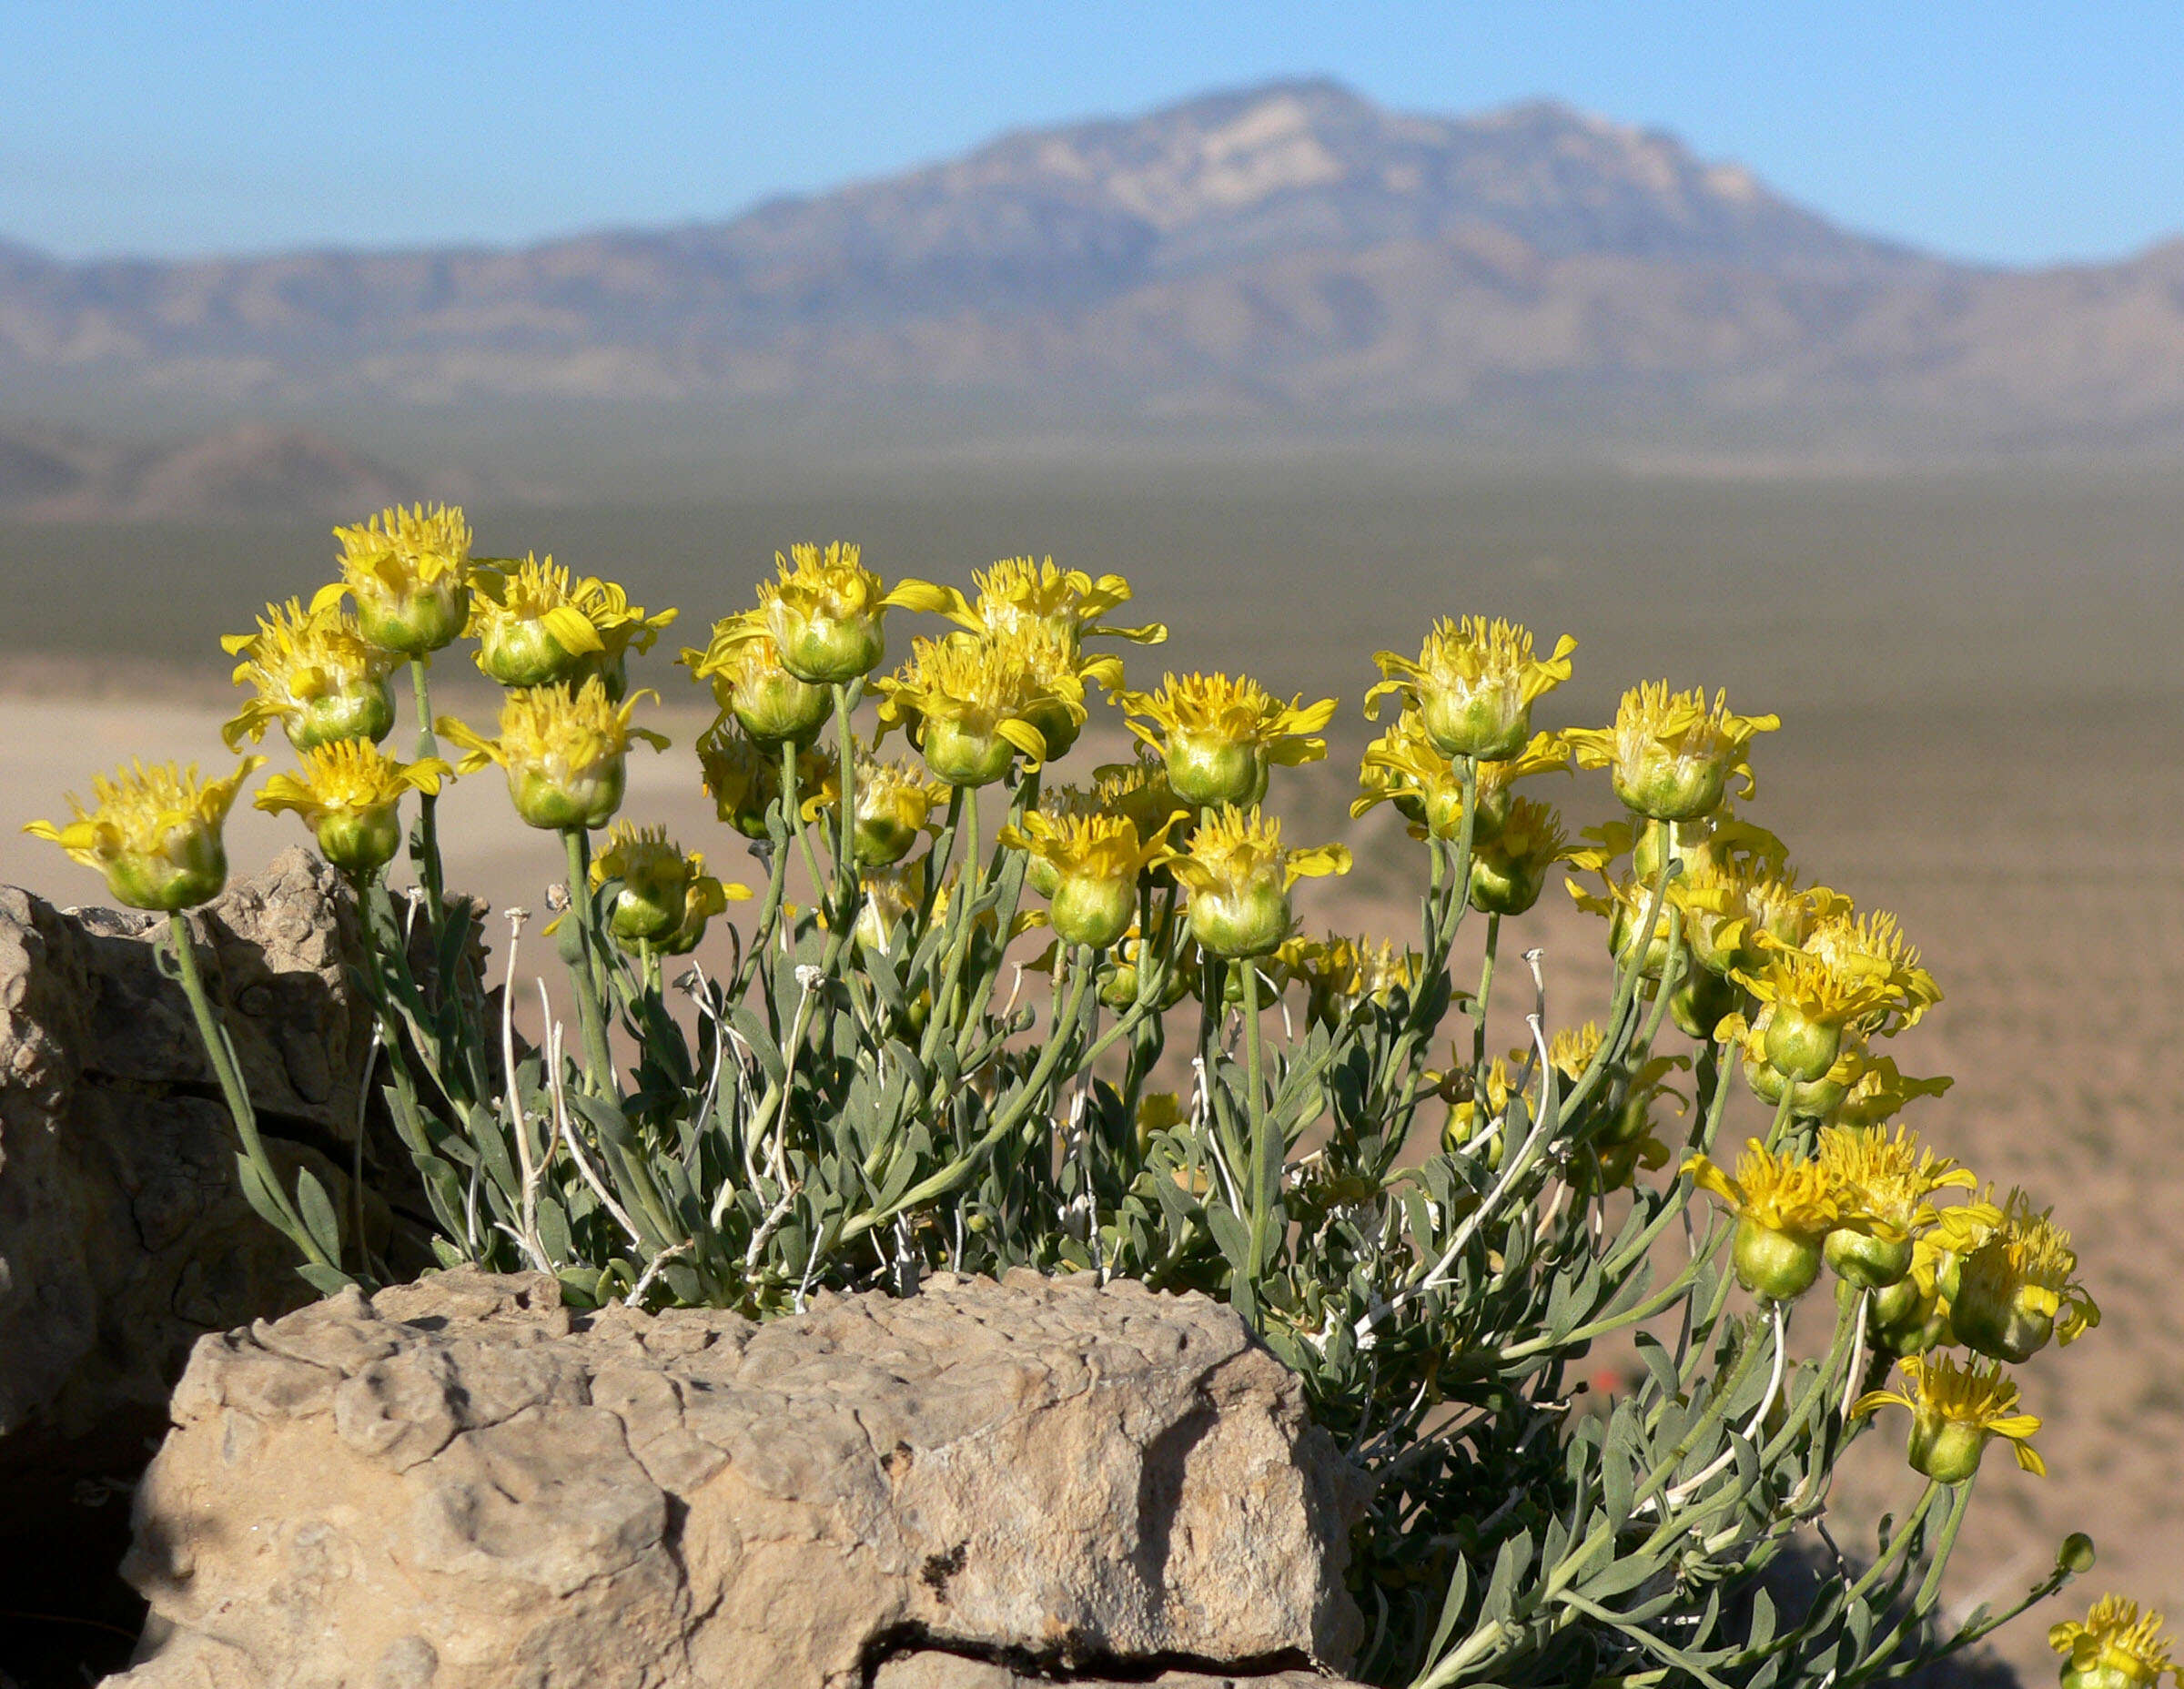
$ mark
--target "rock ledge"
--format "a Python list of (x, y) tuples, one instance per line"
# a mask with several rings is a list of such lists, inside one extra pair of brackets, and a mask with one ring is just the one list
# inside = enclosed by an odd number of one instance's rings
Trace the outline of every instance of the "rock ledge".
[(152, 1618), (126, 1689), (248, 1689), (344, 1684), (396, 1689), (579, 1684), (668, 1689), (875, 1684), (885, 1689), (1006, 1689), (1040, 1674), (1187, 1684), (1300, 1684), (1350, 1662), (1362, 1627), (1340, 1579), (1363, 1480), (1304, 1414), (1299, 1381), (1249, 1339), (1232, 1311), (1202, 1298), (1016, 1273), (1006, 1284), (940, 1275), (915, 1298), (834, 1297), (765, 1327), (713, 1311), (572, 1313), (550, 1279), (458, 1272), (366, 1298), (355, 1293), (198, 1344), (172, 1405), (177, 1426), (140, 1488), (128, 1574), (152, 1603)]

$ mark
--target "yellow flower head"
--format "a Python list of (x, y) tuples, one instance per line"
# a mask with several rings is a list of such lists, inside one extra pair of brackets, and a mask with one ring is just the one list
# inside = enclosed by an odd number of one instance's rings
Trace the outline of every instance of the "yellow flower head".
[[(723, 713), (699, 737), (695, 747), (704, 789), (714, 801), (718, 818), (752, 841), (767, 839), (767, 811), (781, 797), (782, 755), (778, 744), (756, 744), (732, 715)], [(796, 753), (800, 793), (834, 777), (833, 759), (810, 751)]]
[(1497, 1057), (1490, 1062), (1482, 1098), (1466, 1058), (1452, 1049), (1453, 1065), (1436, 1087), (1449, 1105), (1440, 1140), (1443, 1153), (1458, 1154), (1485, 1132), (1497, 1131), (1506, 1117), (1509, 1102), (1514, 1094), (1510, 1064)]
[(1698, 1186), (1721, 1198), (1737, 1217), (1732, 1255), (1740, 1281), (1754, 1292), (1780, 1300), (1792, 1300), (1812, 1285), (1821, 1263), (1823, 1240), (1844, 1219), (1833, 1182), (1820, 1163), (1772, 1153), (1756, 1139), (1751, 1139), (1732, 1179), (1704, 1154), (1688, 1157), (1682, 1168)]
[(1102, 812), (1127, 816), (1137, 824), (1141, 837), (1148, 837), (1163, 828), (1170, 828), (1170, 842), (1179, 842), (1195, 824), (1168, 781), (1165, 762), (1140, 743), (1130, 762), (1100, 765), (1094, 770), (1094, 783), (1089, 792), (1082, 794), (1082, 813)]
[[(1379, 803), (1392, 802), (1410, 823), (1412, 836), (1453, 842), (1461, 836), (1463, 784), (1454, 763), (1433, 746), (1416, 711), (1406, 709), (1386, 732), (1370, 743), (1362, 759), (1359, 796), (1350, 804), (1352, 818), (1360, 817)], [(1514, 798), (1513, 781), (1542, 773), (1569, 772), (1569, 749), (1557, 733), (1540, 733), (1512, 757), (1476, 764), (1472, 838), (1475, 846), (1493, 838), (1508, 819)]]
[(244, 737), (260, 740), (268, 725), (277, 721), (298, 751), (341, 739), (383, 740), (394, 723), (394, 707), (386, 682), (396, 658), (362, 639), (351, 616), (335, 603), (306, 612), (298, 600), (289, 599), (284, 606), (268, 605), (254, 633), (225, 636), (220, 642), (227, 653), (242, 658), (233, 673), (234, 684), (252, 683), (258, 694), (221, 730), (229, 750), (236, 750)]
[[(881, 762), (859, 751), (854, 767), (854, 855), (859, 868), (877, 868), (895, 863), (907, 854), (928, 825), (933, 811), (947, 802), (947, 787), (927, 779), (920, 770), (902, 761)], [(808, 794), (801, 801), (802, 818), (809, 822), (838, 814), (842, 792), (837, 758), (809, 756), (814, 778), (799, 784)]]
[(503, 767), (515, 809), (527, 824), (550, 829), (604, 826), (620, 807), (626, 783), (626, 753), (633, 739), (663, 750), (668, 742), (662, 735), (630, 725), (638, 701), (653, 694), (642, 691), (618, 705), (609, 695), (603, 681), (594, 675), (579, 687), (551, 686), (511, 691), (503, 702), (498, 739), (486, 739), (453, 717), (441, 717), (436, 725), (439, 733), (467, 750), (460, 770), (468, 774), (493, 763)]
[(1057, 707), (1074, 726), (1085, 719), (1081, 684), (1071, 675), (1043, 677), (1034, 670), (1023, 642), (967, 636), (914, 642), (912, 660), (895, 676), (879, 683), (885, 696), (879, 712), (884, 727), (908, 723), (934, 774), (951, 785), (976, 787), (1004, 779), (1019, 753), (1035, 768), (1049, 755), (1049, 744), (1036, 718), (1042, 710)]
[[(1800, 946), (1821, 917), (1849, 911), (1848, 900), (1823, 886), (1800, 887), (1782, 842), (1770, 832), (1740, 821), (1727, 820), (1713, 827), (1703, 822), (1653, 824), (1700, 832), (1701, 837), (1676, 846), (1683, 871), (1668, 885), (1668, 900), (1683, 913), (1694, 959), (1711, 972), (1724, 976), (1761, 966), (1760, 934), (1785, 945)], [(1639, 878), (1650, 885), (1658, 871), (1639, 870)]]
[(1930, 1198), (1940, 1188), (1974, 1187), (1973, 1173), (1920, 1146), (1916, 1136), (1899, 1127), (1893, 1137), (1878, 1126), (1868, 1128), (1827, 1127), (1818, 1136), (1817, 1157), (1835, 1188), (1845, 1221), (1826, 1240), (1825, 1257), (1840, 1277), (1861, 1290), (1878, 1290), (1899, 1284), (1912, 1269), (1916, 1259), (1915, 1234), (1933, 1226), (1939, 1217)]
[(843, 683), (872, 672), (885, 658), (884, 612), (891, 607), (938, 611), (948, 603), (944, 590), (915, 580), (905, 580), (888, 591), (878, 575), (862, 566), (860, 547), (834, 541), (822, 550), (815, 544), (794, 544), (786, 559), (776, 553), (778, 581), (759, 585), (760, 613), (784, 667), (794, 676), (819, 685)]
[(1930, 1198), (1943, 1188), (1973, 1188), (1977, 1183), (1974, 1173), (1920, 1144), (1916, 1135), (1899, 1126), (1892, 1136), (1881, 1126), (1863, 1128), (1832, 1126), (1822, 1129), (1817, 1142), (1817, 1159), (1833, 1183), (1845, 1216), (1863, 1217), (1878, 1235), (1901, 1239), (1935, 1224), (1938, 1217)]
[(342, 580), (319, 591), (311, 608), (325, 608), (345, 594), (354, 601), (361, 636), (377, 647), (408, 657), (420, 657), (447, 645), (462, 632), (469, 619), (471, 531), (460, 508), (439, 506), (428, 511), (421, 504), (408, 510), (396, 505), (359, 526), (337, 528), (333, 533), (343, 548)]
[(784, 666), (763, 612), (753, 610), (716, 622), (704, 650), (684, 649), (678, 657), (697, 677), (709, 681), (723, 714), (731, 714), (753, 739), (765, 745), (785, 739), (807, 744), (833, 712), (829, 690), (798, 678)]
[(1824, 960), (1831, 968), (1844, 974), (1859, 973), (1883, 980), (1887, 993), (1881, 1009), (1858, 1019), (1857, 1029), (1866, 1037), (1884, 1037), (1916, 1025), (1926, 1010), (1942, 998), (1932, 975), (1919, 966), (1919, 951), (1905, 940), (1895, 915), (1883, 912), (1852, 915), (1846, 902), (1833, 908), (1815, 922), (1798, 947)]
[(1997, 1436), (2009, 1441), (2020, 1469), (2043, 1476), (2046, 1465), (2028, 1441), (2042, 1423), (2036, 1415), (2016, 1412), (2019, 1392), (1997, 1364), (1960, 1366), (1944, 1355), (1926, 1359), (1911, 1355), (1898, 1361), (1910, 1390), (1869, 1391), (1853, 1405), (1852, 1417), (1862, 1417), (1889, 1404), (1905, 1406), (1914, 1415), (1907, 1458), (1915, 1472), (1946, 1484), (1962, 1483), (1977, 1473), (1987, 1441)]
[(1817, 1240), (1841, 1220), (1840, 1204), (1827, 1171), (1817, 1162), (1769, 1152), (1757, 1139), (1749, 1139), (1732, 1179), (1704, 1154), (1688, 1157), (1682, 1170), (1693, 1177), (1695, 1185), (1723, 1199), (1741, 1219), (1748, 1219), (1767, 1230)]
[(1894, 1118), (1912, 1099), (1944, 1095), (1954, 1082), (1948, 1075), (1922, 1079), (1903, 1075), (1893, 1057), (1861, 1052), (1857, 1058), (1857, 1071), (1835, 1118), (1839, 1125), (1856, 1127), (1876, 1125)]
[(1188, 915), (1192, 932), (1205, 950), (1234, 960), (1269, 955), (1289, 936), (1293, 925), (1289, 893), (1299, 878), (1349, 872), (1351, 854), (1340, 844), (1296, 851), (1283, 844), (1279, 820), (1263, 816), (1256, 804), (1247, 810), (1230, 804), (1201, 822), (1186, 853), (1173, 860), (1170, 870), (1189, 893)]
[(1844, 905), (1815, 922), (1802, 945), (1793, 946), (1761, 929), (1751, 934), (1760, 958), (1756, 966), (1735, 969), (1735, 979), (1772, 1010), (1764, 1044), (1766, 1061), (1795, 1080), (1814, 1078), (1835, 1066), (1846, 1029), (1863, 1039), (1888, 1036), (1916, 1022), (1940, 995), (1930, 975), (1917, 966), (1917, 951), (1904, 942), (1892, 916), (1883, 914), (1854, 917)]
[(2068, 1621), (2050, 1627), (2048, 1639), (2050, 1648), (2064, 1657), (2062, 1689), (2152, 1689), (2161, 1676), (2175, 1670), (2169, 1643), (2159, 1635), (2166, 1621), (2159, 1611), (2140, 1612), (2138, 1603), (2109, 1593), (2094, 1602), (2084, 1622)]
[(1514, 800), (1504, 821), (1493, 836), (1476, 846), (1471, 865), (1469, 897), (1472, 906), (1483, 913), (1502, 915), (1522, 915), (1535, 905), (1553, 866), (1567, 858), (1569, 844), (1559, 816), (1552, 807), (1523, 797)]
[(1087, 637), (1110, 637), (1142, 644), (1161, 642), (1168, 631), (1159, 622), (1131, 628), (1104, 626), (1102, 619), (1107, 612), (1132, 599), (1132, 590), (1124, 576), (1109, 573), (1095, 579), (1082, 571), (1058, 569), (1050, 556), (1042, 561), (1022, 556), (998, 561), (988, 569), (973, 572), (978, 592), (975, 605), (954, 588), (941, 588), (947, 600), (939, 612), (970, 632), (1008, 636), (1036, 628), (1056, 636), (1074, 653)]
[(255, 807), (268, 813), (293, 811), (314, 833), (323, 856), (335, 866), (355, 875), (369, 875), (391, 862), (401, 844), (398, 805), (410, 790), (434, 794), (453, 771), (436, 756), (404, 764), (362, 739), (346, 739), (301, 752), (302, 777), (280, 774), (269, 778), (255, 801)]
[(2021, 1365), (2055, 1336), (2066, 1345), (2100, 1321), (2099, 1309), (2075, 1277), (2078, 1258), (2070, 1247), (2070, 1234), (2052, 1222), (2050, 1209), (2035, 1212), (2023, 1190), (2013, 1190), (2004, 1208), (2001, 1224), (1967, 1253), (1962, 1264), (1960, 1284), (1950, 1303), (1957, 1340), (1982, 1353)]
[[(609, 930), (617, 940), (631, 947), (646, 942), (676, 955), (693, 947), (711, 915), (721, 912), (729, 899), (743, 900), (752, 896), (747, 887), (724, 885), (706, 873), (703, 855), (685, 852), (668, 837), (665, 827), (638, 828), (626, 822), (616, 824), (591, 865), (590, 880), (595, 892), (612, 880), (622, 882), (608, 915)], [(685, 932), (694, 914), (698, 925), (694, 935)], [(675, 943), (687, 936), (690, 943), (678, 950)]]
[(1552, 657), (1538, 659), (1532, 632), (1506, 622), (1466, 615), (1460, 622), (1443, 618), (1431, 630), (1416, 662), (1384, 650), (1374, 659), (1388, 678), (1369, 691), (1365, 706), (1369, 718), (1375, 716), (1378, 697), (1392, 692), (1417, 712), (1428, 738), (1443, 755), (1494, 760), (1514, 756), (1527, 743), (1532, 706), (1539, 697), (1570, 677), (1576, 642), (1565, 634), (1557, 640)]
[(1028, 853), (1051, 868), (1050, 918), (1057, 936), (1067, 943), (1105, 949), (1121, 939), (1129, 929), (1137, 906), (1139, 875), (1171, 855), (1165, 824), (1148, 838), (1142, 836), (1135, 820), (1124, 815), (1096, 814), (1055, 817), (1036, 810), (1025, 817), (1022, 826), (1006, 825), (998, 833), (1002, 844)]
[(1322, 939), (1291, 937), (1274, 953), (1279, 977), (1302, 983), (1307, 990), (1309, 1020), (1331, 1027), (1338, 1025), (1351, 1012), (1367, 1001), (1387, 1008), (1397, 991), (1414, 992), (1424, 964), (1421, 953), (1398, 947), (1389, 940), (1360, 940), (1330, 932)]
[[(1653, 890), (1629, 875), (1615, 879), (1603, 868), (1598, 872), (1602, 889), (1597, 893), (1588, 891), (1576, 880), (1564, 880), (1565, 888), (1578, 908), (1607, 919), (1610, 953), (1621, 966), (1635, 963), (1645, 978), (1659, 979), (1665, 969), (1674, 939), (1674, 911), (1663, 899), (1649, 935), (1643, 932), (1646, 912), (1653, 904)], [(1582, 859), (1587, 853), (1575, 853)]]
[(1746, 796), (1754, 789), (1747, 752), (1754, 735), (1780, 727), (1774, 715), (1745, 717), (1728, 712), (1723, 693), (1709, 704), (1703, 689), (1672, 693), (1665, 682), (1648, 683), (1623, 693), (1613, 725), (1605, 729), (1570, 730), (1567, 735), (1582, 767), (1608, 767), (1617, 798), (1636, 814), (1666, 822), (1691, 819), (1709, 814), (1722, 804), (1730, 776), (1741, 774)]
[(1128, 724), (1135, 736), (1163, 754), (1173, 791), (1187, 804), (1204, 808), (1225, 804), (1257, 804), (1265, 794), (1270, 764), (1294, 765), (1324, 758), (1327, 744), (1316, 735), (1331, 720), (1336, 705), (1330, 698), (1305, 707), (1300, 693), (1286, 706), (1252, 679), (1196, 673), (1179, 678), (1170, 673), (1158, 693), (1125, 692), (1119, 700), (1133, 717), (1143, 716), (1160, 730), (1133, 718)]
[(579, 681), (595, 673), (607, 682), (610, 693), (618, 698), (623, 688), (623, 662), (629, 650), (647, 651), (678, 613), (671, 609), (650, 616), (640, 607), (632, 607), (622, 586), (588, 576), (572, 581), (565, 568), (528, 556), (521, 563), (508, 561), (479, 565), (472, 571), (473, 596), (469, 634), (480, 642), (475, 659), (480, 671), (505, 687), (525, 687)]
[(224, 888), (228, 872), (221, 830), (241, 784), (266, 759), (250, 755), (225, 778), (203, 782), (195, 764), (179, 772), (172, 763), (149, 767), (141, 761), (92, 783), (96, 806), (88, 810), (72, 793), (66, 796), (76, 819), (65, 828), (43, 820), (27, 823), (24, 832), (56, 844), (77, 863), (102, 871), (114, 895), (128, 907), (162, 912), (180, 911), (211, 900)]

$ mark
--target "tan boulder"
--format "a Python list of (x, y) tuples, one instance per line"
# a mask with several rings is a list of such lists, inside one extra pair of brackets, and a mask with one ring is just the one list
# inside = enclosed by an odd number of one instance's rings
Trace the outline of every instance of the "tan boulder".
[(1014, 1684), (1017, 1669), (1136, 1677), (1157, 1666), (1264, 1684), (1348, 1664), (1362, 1627), (1340, 1579), (1364, 1481), (1305, 1415), (1299, 1383), (1210, 1300), (1019, 1273), (1005, 1284), (940, 1275), (914, 1298), (834, 1297), (763, 1328), (720, 1311), (571, 1313), (550, 1279), (450, 1273), (366, 1299), (356, 1293), (198, 1345), (172, 1406), (177, 1425), (139, 1490), (130, 1573), (154, 1616), (125, 1689), (269, 1689), (326, 1684), (767, 1689), (883, 1683), (895, 1689)]

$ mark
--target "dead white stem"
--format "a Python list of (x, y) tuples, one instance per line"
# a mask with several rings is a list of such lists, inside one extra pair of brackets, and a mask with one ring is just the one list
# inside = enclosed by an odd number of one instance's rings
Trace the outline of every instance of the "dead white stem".
[(625, 1232), (633, 1247), (642, 1248), (643, 1238), (626, 1210), (612, 1195), (590, 1161), (574, 1129), (567, 1102), (563, 1069), (563, 1031), (560, 1023), (551, 1019), (543, 979), (539, 981), (542, 1012), (546, 1016), (546, 1068), (557, 1131), (568, 1148), (578, 1171), (602, 1204)]
[(538, 1208), (542, 1168), (533, 1149), (529, 1121), (519, 1094), (513, 1020), (516, 968), (521, 931), (529, 913), (522, 908), (507, 910), (510, 930), (500, 1028), (506, 1100), (517, 1148), (521, 1184), (520, 1198), (520, 1227), (514, 1233), (517, 1242), (535, 1270), (551, 1274), (554, 1269), (538, 1231)]

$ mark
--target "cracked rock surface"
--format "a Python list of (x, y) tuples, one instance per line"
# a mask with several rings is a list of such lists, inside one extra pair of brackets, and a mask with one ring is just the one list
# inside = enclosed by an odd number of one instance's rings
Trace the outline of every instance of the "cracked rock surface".
[(1362, 1626), (1340, 1580), (1364, 1481), (1304, 1414), (1299, 1383), (1210, 1300), (1022, 1273), (1004, 1283), (938, 1275), (915, 1298), (835, 1297), (763, 1327), (716, 1310), (571, 1312), (550, 1278), (450, 1272), (367, 1298), (355, 1293), (198, 1344), (171, 1407), (176, 1426), (139, 1489), (129, 1573), (153, 1613), (126, 1689), (535, 1685), (997, 1689), (1044, 1679), (1288, 1685), (1349, 1664)]
[[(153, 947), (166, 917), (102, 909), (60, 910), (16, 888), (0, 886), (0, 1486), (11, 1498), (0, 1513), (0, 1552), (27, 1530), (35, 1554), (49, 1559), (83, 1495), (132, 1482), (166, 1422), (166, 1401), (197, 1337), (298, 1306), (313, 1294), (295, 1274), (293, 1249), (249, 1211), (238, 1183), (231, 1128), (179, 986), (160, 975)], [(235, 1044), (278, 1164), (307, 1163), (342, 1201), (372, 1029), (347, 971), (359, 953), (352, 913), (332, 871), (298, 848), (189, 916), (201, 966)]]

